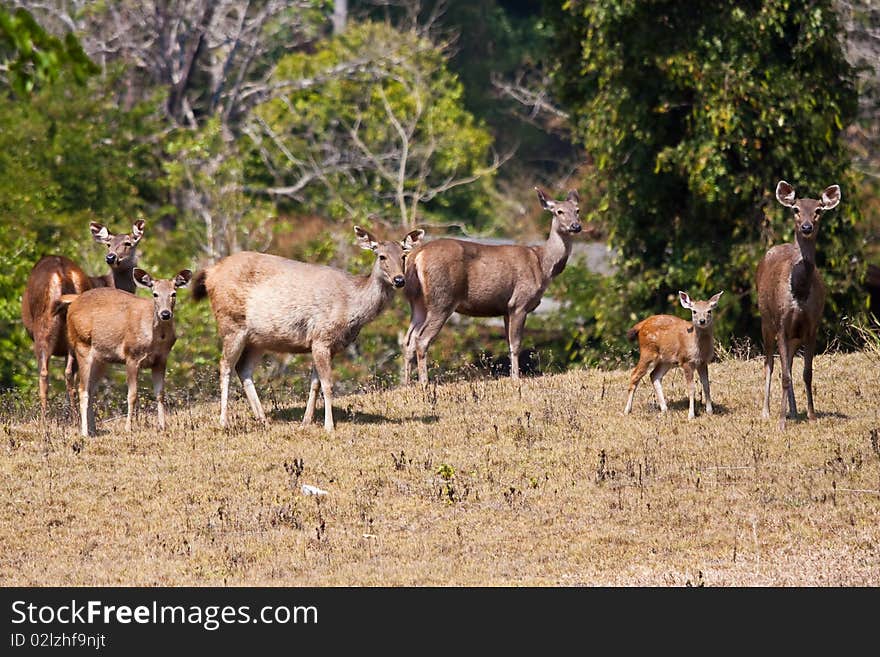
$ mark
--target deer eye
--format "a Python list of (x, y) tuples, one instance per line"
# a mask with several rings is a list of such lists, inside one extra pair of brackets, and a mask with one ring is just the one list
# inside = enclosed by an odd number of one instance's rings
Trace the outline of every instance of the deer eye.
[(562, 215), (563, 214), (563, 210), (561, 209), (557, 209), (557, 213), (558, 215)]
[(379, 255), (378, 259), (381, 261), (383, 261), (387, 260), (387, 257), (384, 255)]
[(170, 298), (176, 298), (176, 292), (172, 292), (170, 296), (172, 297)]
[(158, 298), (158, 293), (154, 292), (153, 295), (154, 298)]
[(124, 244), (124, 246), (128, 248), (132, 247), (132, 243), (130, 241), (126, 241)]

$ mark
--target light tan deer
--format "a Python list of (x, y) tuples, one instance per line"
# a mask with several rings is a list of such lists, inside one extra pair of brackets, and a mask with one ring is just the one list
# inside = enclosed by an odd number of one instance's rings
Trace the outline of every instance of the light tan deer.
[(89, 289), (101, 287), (116, 287), (133, 293), (136, 288), (131, 273), (137, 261), (136, 246), (143, 234), (144, 222), (139, 220), (133, 225), (131, 234), (112, 235), (105, 226), (95, 222), (90, 222), (90, 229), (95, 241), (108, 246), (106, 261), (112, 270), (104, 276), (90, 277), (69, 258), (59, 255), (43, 256), (31, 270), (22, 297), (22, 320), (27, 333), (33, 340), (39, 375), (39, 391), (42, 417), (45, 421), (48, 402), (49, 362), (51, 356), (67, 356), (65, 379), (70, 406), (74, 408), (74, 388), (75, 360), (68, 348), (65, 325), (65, 314), (53, 312), (63, 294), (80, 294)]
[(764, 371), (764, 397), (762, 415), (767, 420), (770, 416), (769, 401), (775, 349), (779, 351), (782, 385), (782, 397), (778, 428), (785, 429), (787, 404), (793, 418), (797, 412), (791, 377), (793, 358), (799, 347), (803, 347), (803, 379), (806, 389), (807, 415), (810, 422), (816, 419), (812, 390), (812, 363), (815, 352), (817, 329), (822, 315), (826, 293), (824, 284), (816, 265), (816, 242), (821, 214), (837, 206), (842, 198), (839, 185), (828, 186), (823, 192), (820, 199), (796, 198), (795, 188), (785, 181), (779, 181), (776, 190), (776, 198), (783, 205), (794, 210), (796, 242), (773, 246), (766, 254), (757, 267), (756, 280), (765, 356)]
[(95, 420), (92, 401), (96, 385), (107, 363), (125, 363), (128, 392), (127, 398), (128, 408), (126, 431), (132, 431), (132, 419), (137, 400), (137, 378), (140, 368), (151, 368), (154, 392), (157, 400), (159, 430), (165, 430), (164, 393), (165, 371), (170, 350), (177, 339), (173, 320), (177, 289), (188, 284), (192, 276), (192, 271), (184, 269), (171, 280), (154, 280), (146, 271), (134, 269), (133, 279), (138, 285), (152, 290), (152, 300), (138, 297), (130, 293), (110, 288), (91, 289), (79, 295), (63, 295), (59, 301), (59, 307), (67, 304), (67, 339), (79, 367), (79, 399), (82, 436), (95, 434)]
[(686, 292), (678, 291), (681, 305), (692, 312), (691, 322), (672, 315), (654, 315), (634, 325), (627, 333), (627, 338), (631, 341), (638, 339), (640, 355), (638, 363), (632, 372), (624, 415), (631, 412), (635, 391), (640, 380), (649, 370), (658, 404), (662, 413), (668, 411), (662, 388), (662, 378), (671, 369), (681, 366), (687, 383), (689, 398), (689, 419), (695, 419), (695, 388), (693, 378), (694, 370), (699, 374), (705, 398), (706, 414), (713, 414), (708, 373), (708, 365), (714, 357), (713, 319), (712, 311), (717, 305), (723, 292), (719, 292), (706, 301), (692, 301)]
[(226, 427), (230, 376), (233, 367), (237, 372), (254, 415), (261, 421), (267, 420), (251, 377), (262, 355), (267, 352), (290, 353), (311, 353), (313, 361), (309, 394), (302, 425), (312, 423), (319, 382), (324, 398), (324, 426), (327, 431), (334, 430), (332, 407), (332, 357), (354, 341), (364, 325), (370, 322), (391, 302), (394, 289), (404, 287), (403, 256), (421, 240), (424, 230), (412, 231), (400, 242), (376, 240), (368, 231), (354, 226), (359, 246), (376, 254), (371, 275), (358, 277), (334, 268), (300, 262), (262, 253), (242, 252), (231, 255), (196, 275), (193, 296), (196, 300), (209, 297), (222, 342), (220, 367), (221, 399), (220, 425)]
[(419, 379), (422, 385), (428, 384), (427, 349), (453, 312), (480, 317), (504, 316), (505, 336), (509, 345), (512, 379), (519, 379), (518, 360), (526, 317), (537, 307), (551, 279), (563, 271), (571, 252), (573, 236), (582, 230), (579, 214), (579, 196), (573, 189), (564, 201), (552, 201), (541, 189), (536, 188), (541, 207), (553, 214), (549, 238), (541, 246), (507, 245), (489, 245), (457, 239), (440, 239), (426, 243), (407, 258), (405, 294), (411, 305), (411, 323), (405, 338), (404, 385), (410, 382), (412, 361), (417, 358)]

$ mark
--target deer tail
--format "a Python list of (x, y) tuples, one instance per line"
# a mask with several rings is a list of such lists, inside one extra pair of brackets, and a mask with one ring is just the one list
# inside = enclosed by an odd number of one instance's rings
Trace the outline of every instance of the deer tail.
[(643, 322), (639, 322), (627, 331), (626, 336), (629, 341), (633, 342), (637, 340), (640, 329)]
[(64, 294), (53, 303), (51, 311), (53, 315), (59, 315), (66, 311), (69, 304), (78, 298), (79, 294)]
[(197, 302), (205, 299), (208, 295), (206, 284), (207, 270), (200, 270), (194, 276), (191, 289), (191, 298)]

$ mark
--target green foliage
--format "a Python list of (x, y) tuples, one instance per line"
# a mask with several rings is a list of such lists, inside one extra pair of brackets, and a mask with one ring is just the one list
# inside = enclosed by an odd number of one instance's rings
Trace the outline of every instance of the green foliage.
[(857, 98), (853, 71), (845, 60), (838, 39), (838, 22), (830, 0), (711, 0), (698, 6), (673, 0), (596, 0), (569, 4), (553, 18), (559, 35), (558, 89), (577, 119), (577, 132), (593, 158), (609, 197), (590, 213), (608, 224), (611, 244), (619, 253), (616, 293), (605, 297), (601, 308), (593, 308), (596, 334), (623, 340), (624, 330), (636, 319), (655, 312), (672, 312), (679, 288), (699, 299), (725, 289), (717, 333), (758, 336), (753, 285), (755, 267), (768, 246), (792, 239), (791, 217), (772, 196), (778, 179), (788, 179), (802, 195), (815, 197), (828, 184), (841, 184), (845, 202), (822, 220), (818, 258), (830, 292), (826, 319), (832, 326), (841, 314), (856, 312), (860, 305), (857, 288), (862, 266), (858, 259), (856, 184), (840, 132), (855, 118)]
[(114, 230), (127, 230), (135, 219), (144, 217), (158, 193), (155, 184), (158, 163), (153, 148), (143, 137), (153, 130), (151, 108), (138, 106), (127, 113), (116, 106), (96, 80), (84, 87), (62, 74), (55, 83), (35, 92), (27, 102), (0, 98), (0, 243), (4, 244), (0, 258), (0, 322), (3, 350), (0, 359), (0, 388), (35, 385), (36, 380), (31, 347), (20, 321), (20, 297), (30, 270), (42, 254), (57, 253), (68, 255), (91, 273), (104, 272), (103, 251), (92, 243), (88, 222), (101, 221)]
[(485, 175), (492, 138), (486, 130), (462, 105), (462, 84), (448, 71), (444, 54), (440, 49), (413, 32), (401, 32), (379, 23), (350, 24), (343, 34), (321, 44), (314, 52), (290, 54), (279, 61), (271, 80), (280, 86), (291, 85), (294, 90), (257, 107), (249, 133), (262, 135), (255, 142), (253, 176), (272, 186), (296, 186), (307, 183), (299, 194), (307, 205), (337, 218), (374, 214), (397, 217), (398, 225), (418, 224), (423, 202), (427, 215), (486, 219), (488, 210), (484, 186), (489, 175), (476, 184), (463, 184), (444, 189), (449, 182)]
[(45, 83), (55, 81), (63, 71), (68, 71), (80, 85), (90, 76), (98, 72), (98, 67), (87, 57), (77, 39), (70, 33), (66, 34), (63, 40), (48, 34), (34, 19), (30, 13), (20, 7), (12, 13), (0, 6), (0, 83), (4, 83), (19, 96), (26, 96)]

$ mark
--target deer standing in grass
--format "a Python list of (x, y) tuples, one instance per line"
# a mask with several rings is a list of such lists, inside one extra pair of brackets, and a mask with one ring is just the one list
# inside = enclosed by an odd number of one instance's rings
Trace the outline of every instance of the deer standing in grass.
[(419, 380), (423, 386), (428, 384), (427, 349), (453, 312), (480, 317), (503, 316), (510, 355), (512, 379), (519, 379), (518, 361), (526, 316), (537, 307), (551, 279), (563, 271), (571, 252), (573, 236), (582, 230), (579, 214), (579, 196), (573, 189), (564, 201), (552, 201), (541, 189), (536, 188), (541, 207), (553, 214), (549, 238), (541, 246), (507, 245), (489, 245), (457, 239), (440, 239), (426, 243), (407, 259), (405, 293), (411, 305), (411, 322), (405, 340), (404, 385), (410, 382), (412, 361), (417, 359)]
[(817, 329), (823, 310), (826, 293), (824, 284), (816, 265), (816, 243), (819, 221), (822, 213), (837, 206), (841, 198), (840, 186), (836, 185), (828, 186), (823, 192), (820, 199), (796, 198), (795, 189), (785, 181), (779, 181), (776, 190), (776, 198), (783, 205), (794, 210), (796, 242), (773, 246), (757, 266), (756, 279), (765, 356), (764, 371), (764, 397), (762, 415), (766, 420), (770, 417), (769, 400), (774, 360), (774, 349), (779, 351), (782, 385), (782, 396), (778, 427), (784, 430), (788, 405), (792, 418), (797, 412), (791, 377), (791, 370), (794, 356), (799, 347), (803, 347), (803, 379), (806, 389), (807, 415), (810, 422), (816, 419), (812, 390), (812, 363), (815, 352)]
[(708, 365), (714, 357), (714, 344), (712, 311), (717, 305), (723, 292), (719, 292), (707, 301), (692, 301), (686, 292), (678, 291), (681, 305), (692, 312), (692, 322), (670, 315), (654, 315), (634, 325), (627, 333), (627, 338), (631, 341), (638, 339), (640, 355), (638, 364), (632, 372), (624, 414), (630, 414), (636, 388), (640, 380), (649, 370), (658, 404), (662, 413), (668, 411), (662, 388), (662, 379), (669, 370), (676, 367), (682, 367), (687, 384), (689, 397), (689, 419), (695, 419), (695, 387), (693, 379), (694, 370), (699, 374), (704, 394), (707, 414), (713, 414), (708, 373)]
[(95, 418), (91, 401), (106, 363), (125, 363), (128, 392), (127, 398), (128, 408), (126, 431), (132, 431), (132, 419), (137, 399), (137, 378), (140, 368), (151, 368), (154, 391), (157, 401), (159, 430), (165, 430), (164, 395), (165, 372), (169, 353), (176, 340), (173, 317), (177, 288), (187, 285), (192, 277), (191, 270), (182, 270), (171, 280), (156, 280), (143, 270), (135, 269), (132, 276), (136, 284), (152, 291), (152, 301), (124, 291), (107, 288), (89, 290), (79, 295), (63, 295), (57, 305), (56, 310), (67, 305), (67, 340), (79, 368), (79, 399), (82, 436), (95, 434)]
[(47, 413), (49, 362), (51, 356), (67, 356), (65, 376), (68, 397), (72, 410), (74, 406), (74, 388), (75, 360), (68, 348), (64, 313), (53, 312), (63, 294), (79, 294), (93, 288), (112, 287), (132, 292), (136, 289), (131, 273), (137, 262), (136, 246), (143, 234), (144, 222), (140, 220), (133, 225), (131, 234), (112, 235), (104, 225), (91, 221), (90, 228), (94, 240), (109, 247), (105, 260), (110, 267), (110, 272), (102, 276), (90, 277), (69, 258), (59, 255), (50, 255), (42, 257), (30, 272), (22, 298), (22, 320), (27, 333), (34, 341), (34, 351), (38, 366), (41, 415), (44, 421)]
[(359, 246), (374, 253), (376, 258), (370, 275), (357, 277), (337, 269), (255, 252), (239, 252), (196, 274), (193, 295), (196, 300), (209, 297), (222, 342), (220, 366), (221, 400), (220, 425), (227, 426), (229, 385), (232, 369), (237, 372), (254, 415), (263, 422), (266, 417), (253, 382), (253, 373), (264, 352), (311, 353), (313, 361), (309, 394), (302, 425), (312, 423), (319, 382), (324, 398), (324, 426), (327, 431), (334, 430), (332, 407), (332, 357), (354, 341), (364, 325), (373, 320), (391, 301), (395, 289), (404, 286), (404, 255), (420, 241), (425, 231), (411, 231), (402, 242), (376, 240), (368, 231), (354, 226)]

